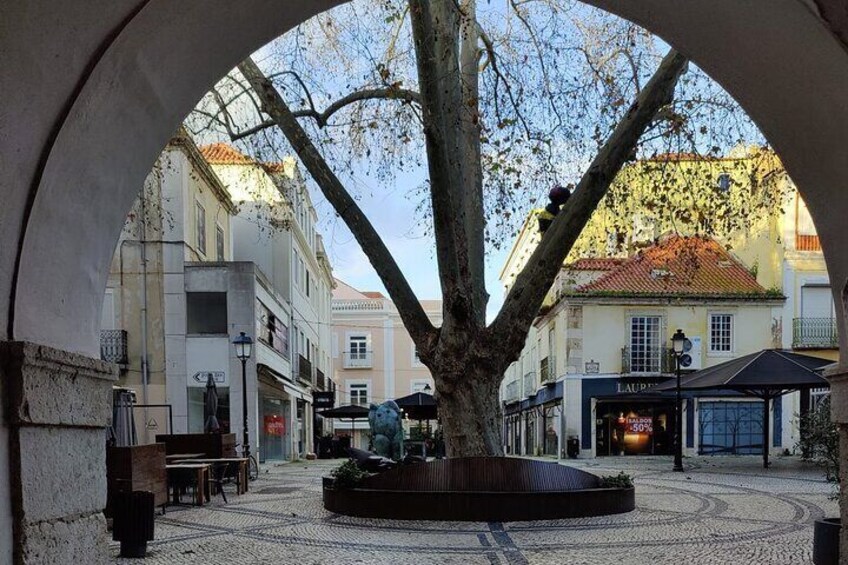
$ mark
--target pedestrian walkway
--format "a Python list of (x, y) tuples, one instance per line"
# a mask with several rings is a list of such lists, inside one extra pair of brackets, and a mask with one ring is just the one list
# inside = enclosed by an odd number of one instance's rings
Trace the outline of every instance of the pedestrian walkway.
[[(610, 475), (622, 470), (633, 476), (637, 487), (637, 510), (627, 514), (591, 518), (510, 523), (410, 522), (345, 517), (326, 512), (321, 505), (321, 477), (342, 461), (301, 462), (274, 467), (262, 473), (247, 495), (230, 497), (227, 505), (217, 497), (210, 506), (168, 509), (167, 515), (156, 517), (156, 541), (149, 543), (146, 563), (174, 565), (184, 563), (227, 564), (273, 563), (282, 564), (490, 564), (601, 564), (658, 565), (667, 563), (730, 564), (810, 564), (813, 520), (838, 514), (833, 485), (826, 483), (820, 471), (793, 458), (778, 458), (771, 469), (763, 471), (759, 457), (687, 458), (687, 473), (671, 473), (671, 458), (606, 458), (568, 462), (591, 472)], [(112, 555), (118, 556), (118, 545), (112, 544)]]

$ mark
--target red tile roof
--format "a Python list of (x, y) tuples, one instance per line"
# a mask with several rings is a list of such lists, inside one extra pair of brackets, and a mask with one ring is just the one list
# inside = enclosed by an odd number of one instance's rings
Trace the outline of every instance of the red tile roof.
[(362, 291), (362, 294), (370, 298), (377, 299), (383, 299), (387, 298), (380, 292), (376, 291)]
[(570, 270), (587, 271), (609, 271), (614, 269), (621, 265), (626, 260), (619, 258), (581, 258), (565, 267)]
[(215, 144), (205, 145), (199, 149), (204, 158), (211, 164), (255, 164), (254, 160), (246, 156), (230, 145), (225, 143), (213, 143)]
[(576, 289), (577, 294), (598, 294), (668, 296), (709, 296), (720, 297), (743, 296), (771, 296), (772, 294), (759, 284), (743, 265), (734, 259), (716, 242), (710, 238), (671, 236), (644, 250), (624, 262), (617, 268), (603, 275), (598, 279)]

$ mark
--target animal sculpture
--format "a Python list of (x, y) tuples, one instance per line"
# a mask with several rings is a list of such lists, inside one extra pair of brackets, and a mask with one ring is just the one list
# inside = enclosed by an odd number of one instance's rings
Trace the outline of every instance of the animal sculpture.
[(374, 452), (378, 455), (398, 461), (404, 457), (402, 417), (400, 409), (394, 401), (389, 400), (378, 405), (370, 404), (369, 421)]

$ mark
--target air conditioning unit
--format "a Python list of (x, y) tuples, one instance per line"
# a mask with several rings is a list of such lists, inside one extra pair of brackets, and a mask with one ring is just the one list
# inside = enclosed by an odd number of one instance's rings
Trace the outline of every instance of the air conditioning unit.
[(681, 369), (687, 371), (694, 371), (702, 369), (702, 342), (701, 337), (696, 336), (694, 337), (689, 337), (688, 340), (692, 347), (684, 347), (684, 352), (680, 359)]

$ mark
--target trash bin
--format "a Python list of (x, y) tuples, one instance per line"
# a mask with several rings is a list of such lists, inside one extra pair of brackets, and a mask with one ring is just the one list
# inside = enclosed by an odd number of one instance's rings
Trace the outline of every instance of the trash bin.
[(147, 542), (154, 540), (154, 496), (152, 492), (146, 491), (128, 492), (116, 493), (114, 498), (113, 517), (113, 540), (120, 542), (120, 556), (126, 558), (145, 558)]
[(578, 457), (580, 449), (579, 443), (579, 439), (575, 436), (571, 436), (567, 441), (567, 456), (572, 459), (576, 459)]

